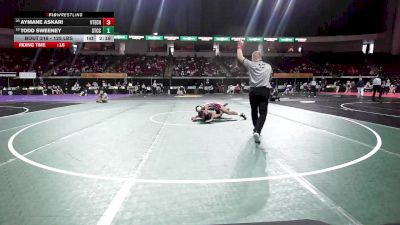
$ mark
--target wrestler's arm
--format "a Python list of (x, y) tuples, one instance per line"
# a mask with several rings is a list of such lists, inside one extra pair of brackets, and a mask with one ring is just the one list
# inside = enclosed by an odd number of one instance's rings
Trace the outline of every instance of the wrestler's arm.
[(210, 119), (205, 121), (207, 123), (212, 122), (214, 118), (218, 118), (221, 116), (215, 112), (212, 112), (211, 114), (211, 118)]

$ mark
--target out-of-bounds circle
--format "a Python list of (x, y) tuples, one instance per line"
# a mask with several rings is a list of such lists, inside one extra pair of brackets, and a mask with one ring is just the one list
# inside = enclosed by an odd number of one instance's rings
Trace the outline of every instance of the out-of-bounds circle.
[[(70, 115), (65, 115), (44, 120), (30, 125), (18, 131), (12, 135), (8, 141), (8, 149), (13, 155), (24, 162), (36, 167), (53, 172), (77, 177), (113, 181), (128, 181), (140, 183), (167, 184), (211, 184), (230, 183), (253, 182), (271, 180), (276, 180), (299, 177), (314, 175), (320, 174), (348, 167), (361, 162), (369, 158), (378, 152), (382, 144), (381, 136), (375, 131), (369, 127), (353, 120), (342, 117), (334, 116), (335, 118), (339, 118), (350, 122), (366, 129), (373, 133), (376, 139), (376, 144), (374, 148), (366, 154), (358, 158), (348, 162), (334, 166), (322, 169), (307, 172), (286, 174), (260, 177), (240, 178), (214, 179), (193, 179), (189, 180), (171, 179), (141, 179), (133, 177), (126, 177), (104, 176), (70, 171), (48, 166), (29, 159), (17, 152), (17, 151), (14, 147), (13, 143), (16, 137), (23, 132), (35, 126), (51, 121), (69, 116)], [(327, 114), (323, 114), (327, 116), (332, 116)], [(79, 113), (85, 113), (84, 111)], [(78, 112), (73, 114), (79, 114)]]
[[(376, 102), (351, 102), (349, 103), (344, 103), (340, 105), (341, 108), (346, 110), (360, 112), (371, 114), (385, 116), (400, 118), (400, 115), (396, 115), (380, 113), (370, 111), (355, 109), (347, 107), (348, 105), (363, 104), (372, 104)], [(387, 104), (399, 104), (399, 102), (384, 102)], [(381, 104), (380, 102), (379, 104)], [(384, 109), (383, 107), (382, 109)]]
[[(170, 112), (164, 112), (155, 114), (149, 117), (149, 120), (154, 123), (161, 124), (159, 125), (177, 126), (181, 126), (188, 127), (186, 126), (193, 127), (203, 127), (209, 125), (207, 126), (211, 125), (206, 123), (192, 122), (190, 119), (192, 118), (188, 117), (187, 119), (187, 123), (177, 123), (163, 122), (156, 119), (158, 117), (165, 115), (176, 113), (192, 113), (194, 116), (195, 112), (196, 111), (174, 111)], [(230, 122), (236, 122), (243, 121), (240, 119), (224, 118)], [(217, 123), (212, 123), (212, 125), (226, 125), (226, 123), (225, 123), (215, 122)], [(215, 119), (216, 121), (220, 120), (218, 121), (224, 120), (224, 119)]]
[(0, 106), (0, 108), (4, 108), (19, 109), (23, 109), (24, 111), (19, 113), (13, 114), (12, 115), (0, 116), (0, 118), (3, 118), (15, 116), (27, 113), (28, 111), (29, 113), (29, 109), (25, 107), (8, 106), (7, 106)]

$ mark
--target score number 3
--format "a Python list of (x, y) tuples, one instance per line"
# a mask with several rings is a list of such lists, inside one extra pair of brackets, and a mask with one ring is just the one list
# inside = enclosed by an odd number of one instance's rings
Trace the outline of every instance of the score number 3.
[(114, 18), (103, 18), (103, 26), (114, 26)]

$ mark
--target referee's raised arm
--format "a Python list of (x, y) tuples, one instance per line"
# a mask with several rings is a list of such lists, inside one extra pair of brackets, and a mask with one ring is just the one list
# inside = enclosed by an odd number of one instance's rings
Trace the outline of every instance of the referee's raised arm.
[(270, 65), (262, 61), (262, 53), (259, 51), (254, 51), (252, 54), (252, 59), (251, 61), (247, 59), (243, 56), (243, 52), (244, 42), (239, 40), (237, 48), (237, 59), (245, 66), (249, 73), (249, 80), (250, 88), (249, 97), (251, 108), (252, 121), (254, 126), (253, 131), (253, 136), (256, 143), (260, 143), (260, 135), (266, 119), (268, 108), (268, 103), (270, 92), (271, 86), (269, 82), (272, 75), (272, 69)]
[(243, 63), (245, 59), (243, 55), (243, 51), (242, 50), (244, 43), (243, 41), (239, 41), (237, 48), (237, 58), (239, 61), (239, 62)]

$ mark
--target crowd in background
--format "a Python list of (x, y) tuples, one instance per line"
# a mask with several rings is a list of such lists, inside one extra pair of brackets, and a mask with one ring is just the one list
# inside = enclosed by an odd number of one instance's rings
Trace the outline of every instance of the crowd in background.
[(127, 73), (131, 76), (163, 76), (167, 65), (167, 57), (155, 56), (132, 56), (118, 56), (118, 59), (110, 69), (112, 72)]
[[(115, 73), (126, 73), (132, 77), (140, 76), (159, 77), (167, 76), (186, 77), (200, 76), (209, 77), (243, 77), (247, 76), (247, 72), (243, 66), (237, 62), (236, 57), (216, 57), (212, 58), (198, 57), (176, 57), (133, 55), (74, 55), (66, 50), (60, 49), (25, 50), (15, 49), (3, 49), (0, 52), (0, 72), (21, 72), (34, 71), (40, 76), (46, 77), (51, 76), (80, 76), (81, 73), (102, 73), (106, 72)], [(263, 59), (272, 66), (274, 73), (312, 73), (318, 76), (332, 76), (336, 77), (349, 76), (364, 76), (377, 74), (390, 77), (393, 79), (400, 79), (400, 58), (392, 56), (370, 56), (369, 58), (359, 54), (353, 53), (320, 53), (302, 57), (268, 57)]]
[(213, 58), (195, 57), (182, 57), (180, 58), (174, 58), (174, 62), (172, 76), (189, 76), (187, 77), (194, 76), (226, 76), (225, 72), (224, 71), (221, 67), (221, 66), (217, 64)]
[[(72, 54), (68, 50), (54, 49), (23, 50), (19, 49), (1, 49), (0, 54), (0, 72), (12, 72), (35, 71), (39, 77), (79, 76), (83, 73), (127, 73), (130, 78), (139, 77), (161, 78), (178, 77), (204, 77), (247, 78), (247, 72), (243, 65), (237, 61), (236, 57), (216, 57), (212, 58), (198, 57), (178, 57), (131, 55), (94, 55)], [(317, 91), (328, 91), (349, 93), (360, 89), (360, 82), (357, 77), (364, 76), (374, 76), (379, 75), (382, 79), (382, 89), (385, 95), (398, 92), (400, 79), (400, 58), (395, 56), (381, 55), (367, 57), (358, 53), (321, 53), (298, 57), (268, 57), (263, 59), (273, 67), (274, 73), (311, 73), (317, 76), (335, 78), (317, 80)], [(123, 90), (130, 94), (143, 93), (154, 93), (165, 92), (164, 86), (158, 84), (130, 83), (126, 80), (115, 82), (103, 81), (91, 82), (83, 84), (51, 84), (47, 85), (41, 80), (39, 87), (43, 90), (43, 94), (53, 94), (78, 93), (84, 95), (90, 90), (94, 90), (102, 88), (106, 90)], [(225, 93), (242, 93), (245, 86), (241, 82), (228, 84), (223, 87), (217, 83), (204, 85), (200, 83), (196, 86), (211, 86), (206, 91)], [(287, 81), (281, 89), (286, 95), (294, 91), (301, 92), (308, 92), (311, 81), (300, 82)], [(371, 81), (364, 79), (363, 90), (368, 91), (372, 88)], [(346, 80), (340, 78), (344, 76), (352, 76), (356, 78)], [(8, 86), (3, 80), (0, 84), (3, 88)]]
[[(363, 96), (365, 92), (372, 92), (373, 88), (373, 79), (380, 76), (375, 76), (375, 78), (367, 79), (358, 78), (358, 79), (347, 80), (344, 82), (340, 80), (331, 80), (323, 79), (319, 80), (313, 79), (311, 81), (303, 82), (286, 82), (282, 85), (283, 95), (292, 95), (296, 92), (305, 94), (309, 93), (313, 85), (315, 85), (317, 92), (328, 92), (343, 93), (347, 94), (353, 92), (357, 92), (359, 96)], [(388, 78), (379, 78), (382, 80), (381, 85), (382, 95), (388, 95), (398, 93), (400, 90), (400, 80), (391, 80)], [(278, 85), (273, 83), (273, 87), (278, 90)]]

